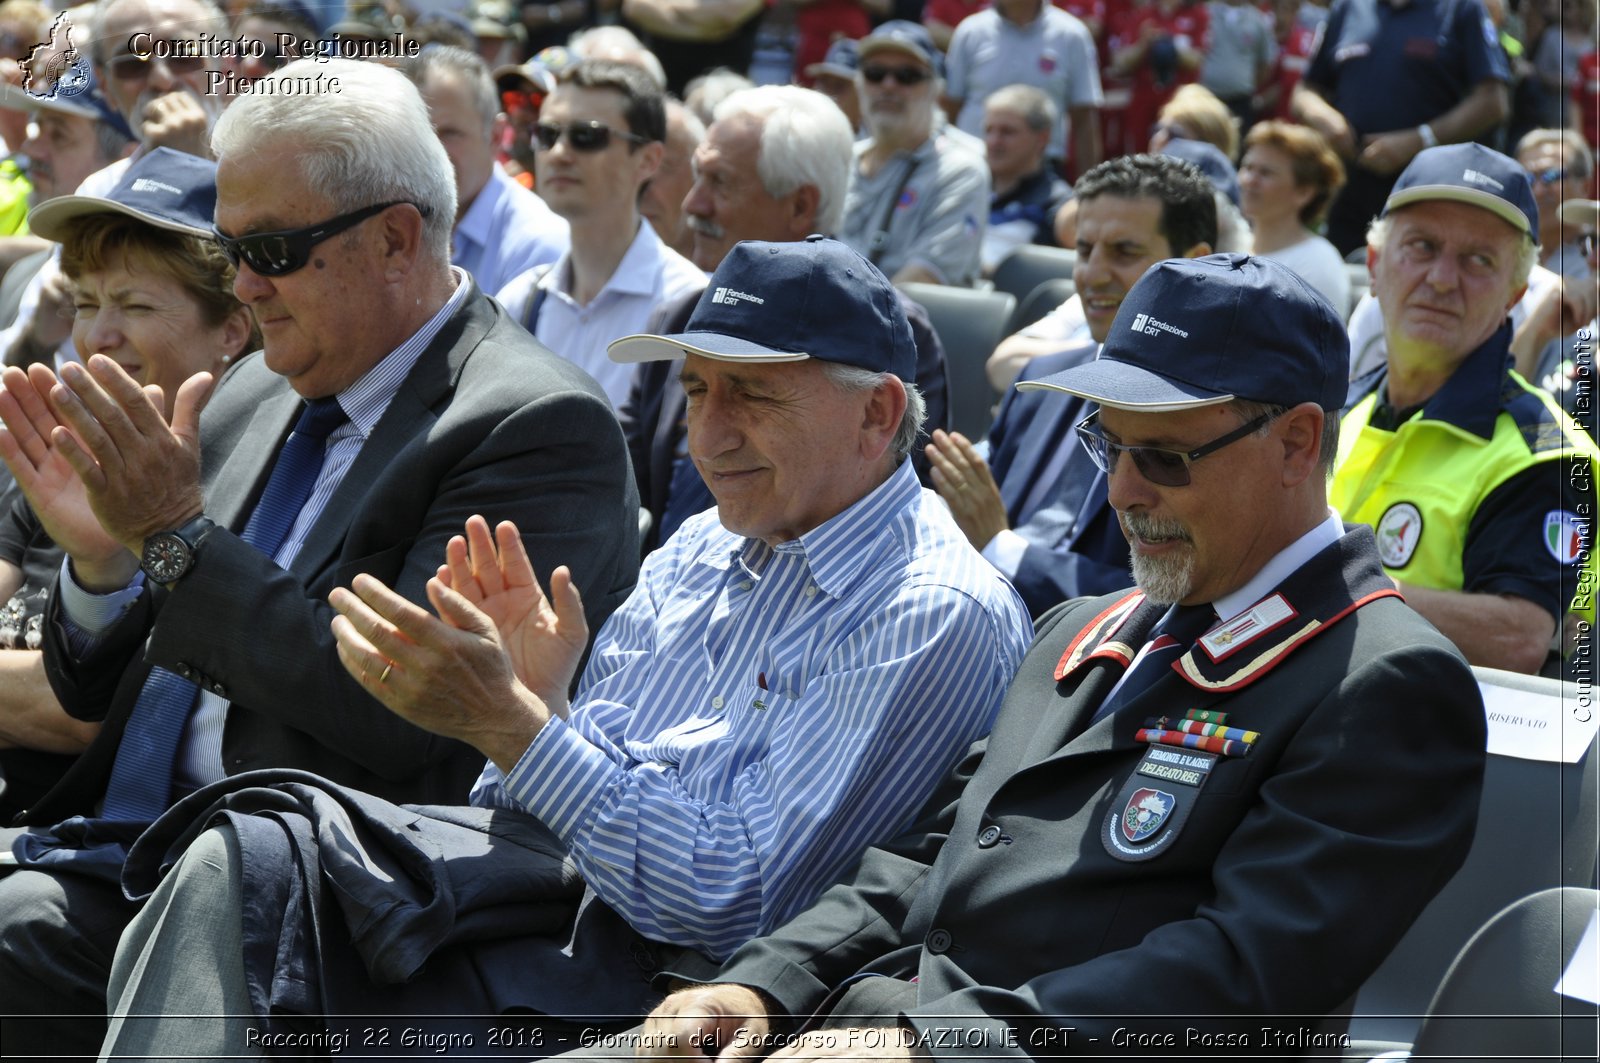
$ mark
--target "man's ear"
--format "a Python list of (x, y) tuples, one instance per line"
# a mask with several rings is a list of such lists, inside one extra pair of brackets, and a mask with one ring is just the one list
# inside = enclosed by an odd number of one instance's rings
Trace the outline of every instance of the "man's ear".
[(891, 375), (872, 390), (868, 395), (862, 423), (864, 455), (869, 461), (876, 461), (888, 451), (905, 413), (908, 402), (905, 386), (898, 378)]
[(1319, 465), (1321, 438), (1326, 418), (1338, 415), (1324, 411), (1316, 402), (1306, 402), (1293, 407), (1277, 418), (1274, 424), (1275, 436), (1282, 441), (1284, 460), (1283, 482), (1286, 487), (1296, 486), (1313, 476), (1320, 476)]
[(383, 218), (382, 238), (384, 242), (385, 279), (391, 282), (396, 281), (411, 271), (421, 255), (422, 237), (425, 221), (418, 210), (410, 204), (401, 204), (384, 212)]
[(231, 362), (252, 351), (252, 341), (255, 337), (253, 313), (248, 307), (240, 306), (229, 314), (224, 323), (223, 334), (223, 345), (226, 351), (226, 360)]
[(816, 231), (816, 220), (818, 207), (820, 200), (820, 193), (816, 186), (811, 184), (802, 184), (790, 194), (785, 222), (790, 241), (799, 241)]
[(640, 178), (640, 187), (657, 173), (664, 159), (665, 147), (662, 142), (654, 141), (639, 147), (636, 152)]

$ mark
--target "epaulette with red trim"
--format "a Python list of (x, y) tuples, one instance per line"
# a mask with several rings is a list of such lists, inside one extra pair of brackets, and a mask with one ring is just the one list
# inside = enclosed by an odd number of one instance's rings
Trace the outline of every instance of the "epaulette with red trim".
[(1386, 597), (1402, 598), (1392, 582), (1383, 572), (1372, 536), (1348, 533), (1325, 551), (1337, 551), (1340, 579), (1331, 578), (1330, 567), (1319, 557), (1304, 565), (1249, 610), (1204, 634), (1172, 667), (1192, 685), (1206, 691), (1229, 692), (1248, 686), (1288, 658), (1292, 653), (1363, 606)]
[(1107, 658), (1117, 661), (1123, 668), (1128, 666), (1151, 626), (1166, 611), (1164, 606), (1152, 606), (1146, 611), (1153, 614), (1145, 625), (1134, 625), (1139, 637), (1125, 641), (1113, 638), (1146, 601), (1141, 591), (1133, 591), (1100, 613), (1073, 638), (1059, 660), (1053, 675), (1058, 682), (1091, 658)]
[[(1260, 678), (1300, 647), (1364, 605), (1385, 597), (1402, 597), (1382, 569), (1371, 534), (1358, 529), (1326, 548), (1337, 553), (1336, 562), (1343, 579), (1331, 579), (1330, 566), (1321, 554), (1303, 566), (1251, 608), (1207, 632), (1172, 667), (1190, 684), (1202, 690), (1224, 692), (1240, 689)], [(1058, 682), (1093, 659), (1112, 659), (1127, 668), (1151, 627), (1165, 613), (1165, 607), (1146, 602), (1143, 592), (1133, 591), (1100, 613), (1074, 637), (1057, 664), (1054, 675)]]

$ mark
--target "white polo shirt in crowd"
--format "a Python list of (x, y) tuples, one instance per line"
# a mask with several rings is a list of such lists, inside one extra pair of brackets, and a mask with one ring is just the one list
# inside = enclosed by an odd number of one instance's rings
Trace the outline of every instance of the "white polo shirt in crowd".
[(537, 293), (544, 293), (529, 331), (555, 352), (584, 369), (601, 385), (614, 407), (619, 409), (628, 396), (635, 365), (614, 363), (607, 357), (607, 346), (615, 339), (641, 332), (655, 307), (688, 291), (704, 288), (708, 275), (660, 241), (651, 225), (641, 220), (634, 240), (603, 288), (588, 305), (580, 305), (569, 293), (572, 284), (570, 250), (551, 266), (528, 271), (507, 284), (496, 296), (509, 314), (527, 327)]

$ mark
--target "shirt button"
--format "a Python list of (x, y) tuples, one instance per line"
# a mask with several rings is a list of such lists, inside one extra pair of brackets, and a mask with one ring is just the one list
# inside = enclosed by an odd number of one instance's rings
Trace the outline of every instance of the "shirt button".
[(746, 579), (739, 584), (739, 588), (743, 590), (748, 591), (752, 589), (753, 583)]
[(952, 946), (952, 937), (946, 930), (936, 929), (930, 932), (926, 940), (926, 947), (928, 951), (936, 955), (946, 953)]
[(711, 701), (711, 706), (715, 709), (722, 709), (725, 700), (720, 696), (714, 696)]
[(980, 848), (990, 848), (996, 845), (1001, 838), (1002, 832), (998, 826), (990, 825), (980, 832), (977, 842)]
[(812, 598), (817, 594), (818, 588), (814, 585), (809, 585), (805, 588), (804, 595), (808, 598)]

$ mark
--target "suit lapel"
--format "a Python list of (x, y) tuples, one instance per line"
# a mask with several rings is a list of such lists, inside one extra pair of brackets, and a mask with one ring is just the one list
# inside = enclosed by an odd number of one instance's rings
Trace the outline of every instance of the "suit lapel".
[(1040, 714), (1040, 720), (1025, 750), (1021, 764), (1037, 763), (1056, 756), (1069, 742), (1076, 752), (1091, 752), (1103, 747), (1099, 740), (1089, 741), (1100, 728), (1098, 723), (1083, 732), (1084, 725), (1123, 673), (1166, 608), (1148, 603), (1135, 592), (1120, 599), (1087, 624), (1068, 645), (1054, 668), (1058, 691), (1062, 683), (1078, 682), (1075, 690), (1063, 698), (1057, 693), (1056, 704)]
[[(1038, 397), (1033, 415), (1022, 429), (1015, 457), (1002, 485), (1002, 494), (1008, 513), (1016, 514), (1025, 503), (1034, 486), (1047, 471), (1052, 459), (1062, 445), (1068, 443), (1074, 413), (1078, 404), (1054, 392), (1041, 391), (1032, 393)], [(1046, 499), (1053, 499), (1055, 492), (1053, 485), (1047, 489)]]
[[(676, 371), (670, 371), (661, 382), (660, 408), (656, 423), (653, 444), (650, 449), (652, 495), (659, 494), (659, 499), (654, 499), (656, 512), (664, 514), (667, 506), (679, 444), (686, 432), (686, 396)], [(674, 368), (682, 364), (677, 361), (668, 364)]]
[(219, 525), (240, 534), (264, 487), (280, 449), (301, 412), (303, 404), (299, 396), (287, 387), (255, 405), (246, 425), (240, 431), (239, 438), (216, 468), (207, 470), (205, 494), (207, 515)]

